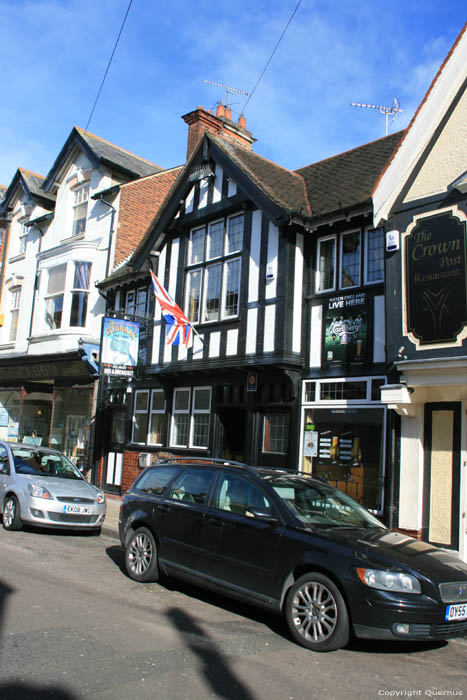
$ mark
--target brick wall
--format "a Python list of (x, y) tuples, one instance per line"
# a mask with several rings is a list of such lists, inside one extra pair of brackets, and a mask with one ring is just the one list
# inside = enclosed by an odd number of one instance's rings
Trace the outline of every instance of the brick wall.
[(114, 264), (115, 267), (128, 257), (135, 249), (147, 231), (157, 212), (174, 182), (180, 172), (181, 168), (174, 168), (121, 186)]

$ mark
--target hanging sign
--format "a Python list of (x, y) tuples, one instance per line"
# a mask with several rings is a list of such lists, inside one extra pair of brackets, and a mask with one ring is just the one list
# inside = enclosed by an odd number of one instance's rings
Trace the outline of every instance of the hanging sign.
[(139, 323), (113, 318), (104, 317), (103, 322), (101, 357), (101, 361), (104, 375), (112, 375), (132, 377), (136, 371), (138, 354), (138, 349), (140, 329)]

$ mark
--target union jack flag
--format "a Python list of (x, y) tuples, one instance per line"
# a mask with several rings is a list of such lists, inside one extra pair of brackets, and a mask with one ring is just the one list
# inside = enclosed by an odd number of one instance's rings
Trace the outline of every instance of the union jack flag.
[(187, 348), (191, 336), (192, 324), (184, 313), (160, 282), (154, 273), (151, 271), (152, 284), (155, 296), (161, 307), (163, 316), (166, 323), (166, 343), (175, 345), (184, 344)]

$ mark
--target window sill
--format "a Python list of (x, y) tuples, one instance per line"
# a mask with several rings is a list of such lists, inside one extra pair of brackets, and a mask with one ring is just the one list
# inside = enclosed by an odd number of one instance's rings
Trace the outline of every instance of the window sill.
[(9, 258), (8, 262), (10, 263), (14, 263), (25, 259), (25, 253), (21, 253)]
[(83, 240), (85, 237), (85, 232), (76, 235), (72, 235), (65, 238), (62, 238), (60, 241), (61, 244), (66, 244), (75, 241)]

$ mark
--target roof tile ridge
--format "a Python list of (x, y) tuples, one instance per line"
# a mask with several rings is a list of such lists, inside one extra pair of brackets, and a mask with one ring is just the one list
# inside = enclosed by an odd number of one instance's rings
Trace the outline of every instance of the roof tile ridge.
[(101, 142), (111, 146), (116, 149), (133, 157), (150, 165), (155, 167), (162, 168), (163, 167), (120, 146), (106, 139), (75, 125), (75, 129), (82, 135), (84, 134), (89, 137), (93, 138)]
[(39, 179), (45, 180), (45, 176), (38, 173), (36, 173), (32, 171), (20, 166), (19, 168), (18, 166), (18, 171), (25, 175), (36, 177), (41, 178)]
[(442, 63), (423, 98), (413, 116), (408, 126), (405, 130), (401, 138), (384, 167), (381, 171), (375, 183), (371, 194), (373, 196), (383, 177), (412, 128), (418, 115), (441, 76), (453, 54), (463, 35), (467, 30), (467, 21), (452, 46), (446, 57)]
[(183, 164), (152, 173), (148, 175), (141, 177), (135, 180), (120, 184), (120, 188), (125, 188), (130, 186), (134, 186), (143, 182), (149, 179), (160, 177), (168, 174), (169, 173), (175, 173), (175, 171), (180, 170), (185, 166)]
[(367, 147), (394, 136), (398, 134), (403, 134), (405, 130), (400, 130), (400, 131), (380, 137), (359, 146), (355, 147), (334, 155), (309, 164), (304, 166), (302, 166), (295, 171), (293, 171), (297, 173), (313, 166), (327, 162), (341, 157), (363, 149)]
[[(298, 174), (296, 172), (285, 167), (252, 150), (249, 150), (239, 144), (238, 145), (239, 150), (240, 148), (242, 153), (245, 152), (249, 155), (252, 155), (272, 165), (277, 168), (282, 170), (292, 175), (296, 176)], [(230, 145), (237, 147), (237, 144), (221, 137), (216, 134), (209, 133), (210, 137), (212, 134), (215, 138), (220, 139)]]

